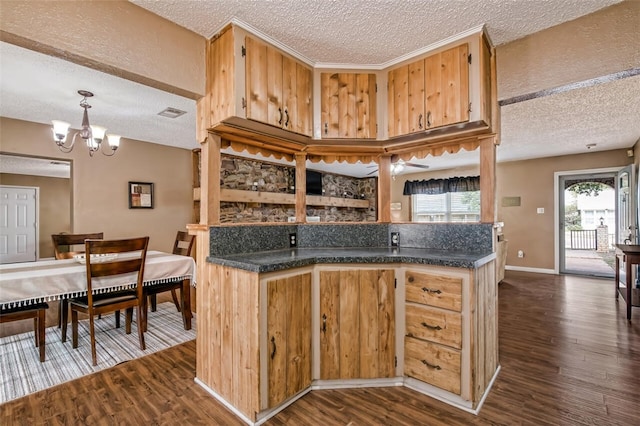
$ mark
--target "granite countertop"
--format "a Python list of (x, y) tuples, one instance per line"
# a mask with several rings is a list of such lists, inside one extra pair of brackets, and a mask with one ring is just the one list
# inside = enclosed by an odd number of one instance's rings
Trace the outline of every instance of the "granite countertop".
[(400, 263), (429, 265), (475, 269), (495, 258), (495, 253), (411, 248), (393, 248), (389, 247), (373, 248), (341, 248), (313, 248), (285, 249), (220, 256), (211, 256), (207, 258), (207, 262), (260, 273), (279, 271), (316, 264), (356, 263), (375, 264)]

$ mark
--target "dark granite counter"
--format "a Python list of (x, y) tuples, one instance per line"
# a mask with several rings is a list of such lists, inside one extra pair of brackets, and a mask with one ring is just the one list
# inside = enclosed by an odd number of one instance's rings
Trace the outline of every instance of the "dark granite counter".
[(494, 259), (496, 254), (490, 251), (474, 252), (455, 250), (444, 250), (417, 248), (365, 247), (349, 248), (345, 246), (336, 248), (311, 248), (283, 249), (255, 252), (213, 256), (208, 256), (207, 261), (212, 263), (260, 273), (279, 271), (311, 265), (348, 263), (359, 264), (394, 264), (401, 263), (475, 269)]

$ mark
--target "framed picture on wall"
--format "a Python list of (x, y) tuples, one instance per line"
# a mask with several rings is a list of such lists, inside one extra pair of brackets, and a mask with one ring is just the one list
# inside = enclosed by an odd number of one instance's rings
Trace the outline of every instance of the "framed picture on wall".
[(131, 182), (131, 180), (128, 184), (129, 204), (129, 209), (144, 208), (148, 208), (152, 209), (154, 205), (153, 194), (153, 183), (145, 182)]

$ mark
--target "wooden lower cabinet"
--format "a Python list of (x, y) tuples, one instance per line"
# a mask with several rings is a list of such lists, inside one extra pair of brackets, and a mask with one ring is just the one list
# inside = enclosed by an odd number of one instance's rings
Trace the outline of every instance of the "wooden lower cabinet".
[[(497, 299), (497, 283), (495, 273), (495, 263), (492, 261), (474, 270), (426, 266), (406, 268), (404, 275), (405, 304), (404, 375), (411, 378), (453, 394), (449, 399), (467, 408), (475, 409), (487, 390), (498, 368)], [(424, 387), (425, 392), (430, 392), (429, 387)]]
[(199, 271), (197, 302), (198, 314), (196, 380), (250, 422), (261, 420), (312, 386), (317, 379), (326, 387), (367, 379), (397, 379), (400, 374), (405, 385), (467, 409), (475, 409), (488, 389), (498, 367), (497, 290), (494, 261), (490, 261), (476, 270), (432, 266), (382, 265), (378, 268), (365, 265), (323, 265), (263, 274), (207, 263)]
[(430, 342), (410, 337), (405, 337), (405, 374), (453, 393), (459, 395), (461, 390), (461, 352), (442, 345), (438, 345)]
[(311, 385), (311, 272), (299, 275), (267, 281), (267, 346), (268, 408), (272, 408)]
[(340, 379), (384, 378), (395, 377), (395, 304), (394, 269), (342, 269), (340, 270), (320, 270), (319, 275), (320, 297), (320, 380)]

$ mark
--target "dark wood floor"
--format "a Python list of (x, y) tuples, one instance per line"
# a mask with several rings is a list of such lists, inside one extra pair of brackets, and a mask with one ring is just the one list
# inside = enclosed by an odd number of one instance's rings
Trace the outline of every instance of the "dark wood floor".
[[(624, 303), (615, 301), (613, 283), (609, 280), (555, 276), (509, 271), (500, 288), (500, 361), (502, 369), (479, 415), (475, 416), (405, 388), (375, 388), (311, 392), (269, 421), (268, 425), (540, 425), (640, 425), (640, 308), (634, 308), (632, 322), (626, 320)], [(169, 424), (242, 425), (239, 420), (194, 383), (195, 365), (195, 343), (190, 342), (0, 406), (0, 425), (26, 424), (133, 424)]]

